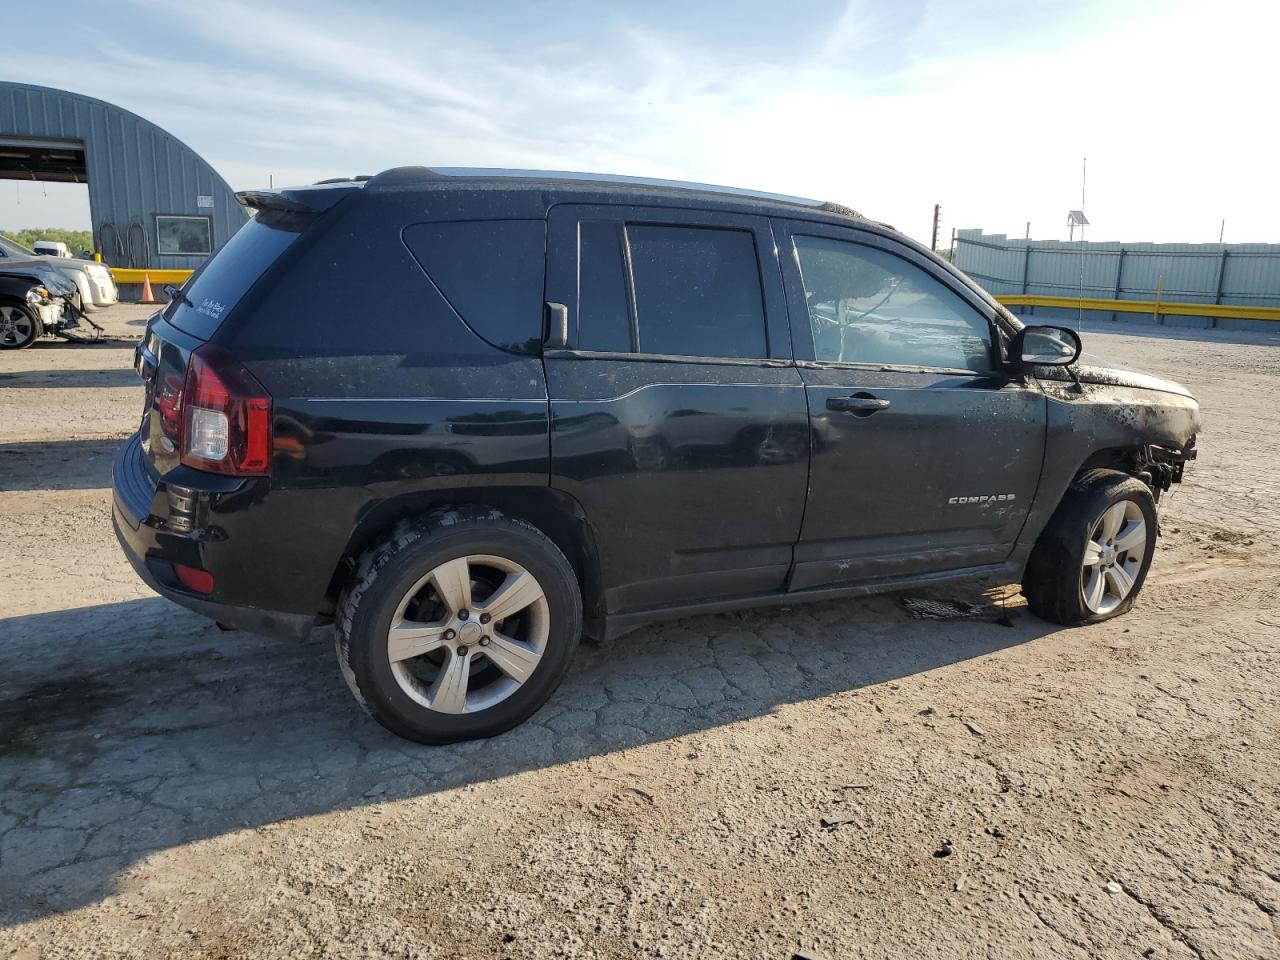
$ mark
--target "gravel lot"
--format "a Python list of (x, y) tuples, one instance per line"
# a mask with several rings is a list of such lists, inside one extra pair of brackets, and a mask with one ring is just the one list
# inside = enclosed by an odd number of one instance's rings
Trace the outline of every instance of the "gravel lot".
[[(148, 593), (119, 553), (109, 526), (109, 458), (140, 412), (141, 392), (129, 370), (131, 345), (44, 344), (0, 358), (0, 954), (24, 957), (793, 957), (1193, 957), (1280, 958), (1280, 443), (1280, 336), (1161, 332), (1111, 325), (1085, 331), (1089, 352), (1188, 383), (1205, 408), (1201, 458), (1164, 506), (1164, 536), (1145, 594), (1133, 614), (1098, 627), (1066, 631), (1033, 618), (1017, 597), (955, 591), (708, 617), (646, 629), (582, 652), (564, 689), (528, 725), (494, 740), (446, 748), (419, 747), (386, 735), (354, 704), (337, 671), (328, 630), (301, 644), (227, 632)], [(145, 309), (115, 308), (108, 329), (136, 338)]]

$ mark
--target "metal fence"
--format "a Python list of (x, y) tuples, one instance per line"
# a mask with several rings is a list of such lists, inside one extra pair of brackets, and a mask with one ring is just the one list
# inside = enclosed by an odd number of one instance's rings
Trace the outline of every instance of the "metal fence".
[[(1262, 316), (1280, 306), (1280, 244), (1178, 244), (1036, 241), (1009, 238), (1002, 234), (984, 235), (981, 230), (961, 230), (956, 232), (953, 262), (996, 297), (1009, 296), (1015, 309), (1026, 309), (1038, 297), (1071, 297), (1087, 301), (1108, 300), (1209, 304), (1258, 309)], [(1156, 310), (1146, 319), (1170, 325), (1250, 328), (1262, 325), (1256, 320), (1192, 314), (1184, 308), (1179, 316)], [(1032, 313), (1048, 317), (1077, 316), (1079, 308), (1030, 306)], [(1086, 308), (1082, 313), (1090, 318), (1116, 319), (1118, 312)], [(1143, 314), (1124, 311), (1125, 319), (1140, 319)]]

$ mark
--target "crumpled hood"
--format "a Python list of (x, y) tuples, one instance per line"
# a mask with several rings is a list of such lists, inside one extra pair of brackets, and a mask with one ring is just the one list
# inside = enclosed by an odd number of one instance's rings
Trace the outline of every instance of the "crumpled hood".
[[(1190, 391), (1181, 384), (1145, 373), (1111, 366), (1102, 359), (1083, 353), (1079, 360), (1071, 368), (1082, 383), (1095, 384), (1159, 391), (1194, 399)], [(1037, 378), (1070, 381), (1070, 375), (1062, 367), (1037, 368)]]
[(0, 264), (0, 275), (24, 277), (31, 278), (43, 285), (56, 295), (65, 296), (73, 294), (77, 289), (74, 282), (63, 273), (36, 259), (20, 260), (5, 258)]

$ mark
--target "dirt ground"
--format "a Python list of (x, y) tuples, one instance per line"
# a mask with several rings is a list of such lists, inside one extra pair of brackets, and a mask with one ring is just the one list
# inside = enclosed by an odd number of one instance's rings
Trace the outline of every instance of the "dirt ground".
[[(497, 739), (444, 749), (395, 740), (362, 714), (342, 683), (325, 629), (301, 644), (227, 632), (149, 593), (118, 552), (109, 522), (110, 456), (141, 410), (128, 344), (89, 347), (50, 343), (0, 357), (0, 954), (22, 957), (749, 957), (1222, 958), (1280, 958), (1280, 443), (1280, 335), (1181, 333), (1111, 325), (1085, 329), (1089, 352), (1188, 383), (1205, 408), (1200, 459), (1164, 505), (1162, 543), (1143, 597), (1131, 615), (1094, 628), (1065, 630), (1035, 619), (1021, 603), (971, 592), (879, 598), (696, 619), (641, 630), (609, 644), (584, 647), (565, 686), (529, 724)], [(108, 328), (136, 337), (144, 310), (118, 307)]]

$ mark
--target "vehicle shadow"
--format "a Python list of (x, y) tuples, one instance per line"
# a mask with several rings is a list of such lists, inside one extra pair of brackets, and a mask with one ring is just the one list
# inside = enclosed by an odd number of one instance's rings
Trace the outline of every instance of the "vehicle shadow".
[(330, 628), (320, 629), (302, 644), (225, 631), (159, 597), (0, 619), (0, 922), (8, 924), (92, 903), (109, 894), (119, 873), (152, 851), (274, 822), (422, 795), (687, 734), (768, 714), (779, 705), (872, 687), (901, 677), (992, 654), (1040, 638), (1057, 629), (1019, 608), (1010, 619), (979, 590), (947, 593), (960, 602), (882, 597), (704, 617), (646, 628), (604, 644), (584, 643), (569, 677), (550, 703), (523, 726), (494, 739), (442, 747), (420, 746), (387, 734), (358, 708), (336, 669)]
[(94, 388), (137, 387), (141, 396), (142, 383), (131, 367), (126, 366), (122, 368), (96, 369), (55, 369), (0, 372), (0, 388), (60, 389), (65, 388)]
[[(77, 338), (71, 339), (49, 336), (37, 340), (26, 349), (31, 351), (50, 350), (97, 349), (111, 349), (134, 348), (142, 335), (126, 331), (122, 332), (117, 330), (94, 336), (92, 331), (73, 331)], [(132, 325), (132, 321), (124, 321), (128, 325)]]
[(123, 441), (119, 438), (100, 439), (0, 442), (0, 491), (95, 489), (110, 487), (114, 454)]

